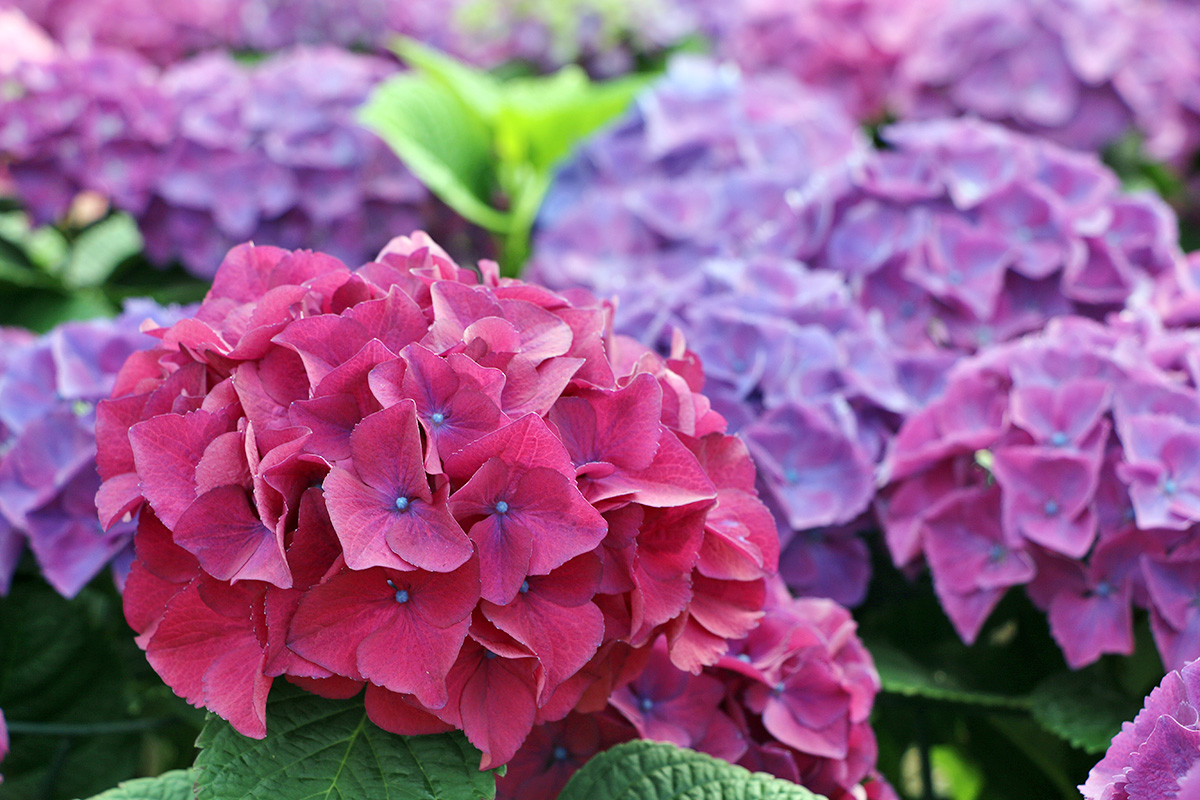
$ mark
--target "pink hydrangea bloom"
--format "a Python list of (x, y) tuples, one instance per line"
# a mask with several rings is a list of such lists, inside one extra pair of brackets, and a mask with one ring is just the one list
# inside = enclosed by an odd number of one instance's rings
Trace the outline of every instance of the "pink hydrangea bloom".
[(99, 512), (106, 525), (140, 511), (135, 560), (124, 596), (126, 615), (152, 665), (178, 694), (219, 714), (246, 735), (264, 736), (266, 694), (279, 675), (326, 695), (352, 694), (365, 685), (367, 712), (380, 727), (407, 734), (460, 728), (483, 753), (483, 768), (508, 762), (534, 725), (603, 706), (612, 691), (634, 678), (659, 638), (672, 664), (695, 673), (718, 660), (761, 616), (765, 576), (775, 572), (779, 546), (769, 517), (757, 499), (748, 452), (700, 392), (703, 371), (681, 342), (666, 358), (611, 332), (611, 308), (580, 292), (565, 295), (498, 276), (496, 264), (483, 261), (480, 274), (457, 266), (423, 233), (393, 241), (378, 259), (353, 271), (329, 255), (246, 245), (231, 250), (196, 316), (156, 332), (162, 347), (130, 359), (99, 413)]
[(1175, 671), (1170, 672), (1146, 699), (1143, 710), (1116, 735), (1103, 759), (1092, 769), (1085, 784), (1079, 787), (1086, 800), (1135, 800), (1155, 798), (1174, 798), (1178, 800), (1194, 800), (1200, 796), (1200, 661), (1194, 661)]
[[(499, 797), (506, 800), (551, 800), (580, 762), (573, 757), (586, 742), (588, 755), (632, 736), (674, 743), (800, 784), (833, 800), (853, 800), (867, 791), (878, 797), (895, 797), (891, 789), (875, 772), (876, 740), (867, 720), (880, 685), (871, 657), (858, 638), (850, 612), (829, 599), (792, 598), (780, 581), (769, 584), (764, 617), (759, 626), (714, 664), (695, 676), (673, 666), (663, 642), (654, 648), (641, 675), (613, 694), (608, 710), (540, 728), (517, 755), (514, 763), (543, 765), (555, 777), (536, 779), (525, 769), (498, 782)], [(613, 724), (614, 711), (624, 726)]]
[(1047, 612), (1050, 630), (1072, 668), (1083, 667), (1105, 653), (1131, 653), (1133, 648), (1132, 608), (1147, 608), (1162, 661), (1173, 668), (1200, 655), (1200, 461), (1200, 392), (1194, 350), (1199, 342), (1194, 332), (1164, 332), (1155, 323), (1112, 320), (1107, 326), (1070, 316), (1053, 322), (1044, 333), (992, 348), (954, 367), (945, 393), (904, 422), (885, 465), (891, 479), (877, 504), (887, 542), (899, 567), (926, 561), (943, 606), (964, 641), (973, 641), (993, 607), (1010, 587), (1026, 584), (1032, 601)]

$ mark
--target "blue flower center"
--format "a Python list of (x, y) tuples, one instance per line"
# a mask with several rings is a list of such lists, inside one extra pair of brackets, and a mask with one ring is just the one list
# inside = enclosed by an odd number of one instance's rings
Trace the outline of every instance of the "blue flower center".
[(639, 705), (640, 709), (647, 712), (651, 710), (654, 706), (654, 702), (650, 697), (645, 697), (640, 699)]
[(431, 415), (431, 421), (434, 425), (438, 425), (442, 424), (445, 420), (445, 414), (441, 412), (436, 412)]
[(989, 551), (988, 558), (989, 562), (993, 563), (997, 563), (1004, 560), (1007, 554), (1006, 548), (1002, 545), (997, 543), (992, 545)]
[(485, 651), (485, 658), (490, 660), (496, 658), (497, 654), (491, 651)]
[(1094, 594), (1102, 598), (1109, 597), (1113, 591), (1112, 585), (1106, 581), (1102, 581), (1094, 588)]
[(783, 477), (786, 482), (793, 485), (799, 482), (800, 478), (799, 472), (794, 468), (790, 468), (785, 469)]
[(569, 753), (566, 748), (560, 745), (555, 747), (553, 751), (553, 758), (557, 761), (562, 761), (568, 759)]
[(528, 580), (524, 580), (521, 585), (519, 591), (523, 594), (528, 593), (530, 586)]
[(1043, 509), (1046, 516), (1055, 516), (1059, 511), (1059, 504), (1054, 499), (1050, 499), (1045, 502)]
[(396, 591), (394, 596), (397, 603), (402, 604), (407, 603), (410, 598), (409, 591), (401, 589)]
[(395, 507), (400, 511), (406, 511), (409, 507), (411, 502), (409, 498), (401, 496), (396, 499), (395, 503)]
[(744, 663), (750, 663), (752, 659), (749, 654), (745, 653), (741, 653), (736, 656), (736, 659)]
[(1177, 484), (1174, 478), (1169, 477), (1163, 482), (1162, 492), (1168, 496), (1172, 496), (1177, 492), (1178, 488)]
[(1069, 441), (1067, 434), (1062, 431), (1057, 431), (1052, 436), (1050, 440), (1051, 444), (1056, 447), (1064, 447)]
[(779, 682), (772, 688), (772, 693), (777, 696), (783, 694), (785, 687), (783, 682)]
[(495, 503), (494, 508), (496, 512), (500, 514), (506, 514), (509, 510), (509, 505), (505, 500), (500, 500)]

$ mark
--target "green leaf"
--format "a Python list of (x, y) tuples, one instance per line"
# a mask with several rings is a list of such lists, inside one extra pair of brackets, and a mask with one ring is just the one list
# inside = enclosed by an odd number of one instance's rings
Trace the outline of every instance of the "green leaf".
[(494, 231), (506, 231), (509, 224), (508, 216), (488, 205), (496, 184), (489, 129), (452, 90), (425, 75), (410, 73), (398, 76), (380, 85), (360, 113), (362, 122), (381, 136), (421, 181), (434, 193), (468, 220)]
[(704, 800), (711, 798), (726, 800), (821, 800), (819, 796), (796, 784), (761, 773), (753, 773), (746, 769), (706, 755), (664, 743), (639, 740), (617, 746), (592, 758), (568, 783), (559, 796), (559, 800)]
[(1044, 729), (1091, 754), (1104, 753), (1124, 721), (1133, 719), (1141, 708), (1141, 698), (1134, 699), (1119, 690), (1101, 669), (1094, 667), (1075, 672), (1064, 672), (1050, 677), (1038, 685), (1032, 695), (1032, 716)]
[(411, 38), (399, 37), (393, 45), (393, 50), (409, 64), (430, 76), (455, 94), (472, 114), (488, 127), (494, 124), (502, 106), (501, 82), (487, 73), (474, 68)]
[(94, 796), (91, 800), (192, 800), (195, 782), (193, 772), (189, 770), (171, 770), (156, 777), (140, 778), (123, 782), (116, 787)]
[(1030, 702), (1029, 698), (972, 689), (964, 686), (944, 670), (927, 668), (899, 650), (883, 643), (871, 643), (868, 647), (875, 661), (884, 691), (911, 697), (921, 697), (948, 702), (970, 705), (1024, 710), (1029, 708)]
[(68, 289), (101, 286), (123, 262), (141, 252), (143, 245), (143, 240), (133, 219), (125, 214), (114, 214), (84, 230), (76, 239), (59, 277)]
[(383, 731), (368, 720), (361, 698), (329, 701), (282, 683), (272, 693), (267, 706), (268, 733), (263, 741), (244, 737), (221, 719), (211, 716), (198, 741), (201, 752), (196, 761), (199, 800), (303, 800), (307, 798), (358, 800), (486, 800), (495, 796), (494, 774), (477, 770), (481, 755), (460, 732), (423, 736), (403, 737)]

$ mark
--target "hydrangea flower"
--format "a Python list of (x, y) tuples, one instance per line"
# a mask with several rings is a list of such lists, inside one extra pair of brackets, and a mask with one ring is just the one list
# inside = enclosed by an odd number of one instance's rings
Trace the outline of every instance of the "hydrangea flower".
[(1200, 71), (1200, 59), (1193, 42), (1200, 30), (1200, 21), (1193, 12), (1180, 13), (1176, 4), (1154, 0), (1022, 0), (1001, 6), (981, 0), (952, 0), (939, 4), (918, 37), (911, 40), (900, 65), (893, 111), (904, 119), (943, 117), (969, 113), (1046, 137), (1073, 148), (1097, 151), (1135, 130), (1145, 137), (1146, 150), (1156, 159), (1185, 162), (1200, 143), (1200, 118), (1195, 83)]
[(100, 516), (107, 526), (139, 511), (136, 557), (124, 594), (126, 615), (152, 665), (178, 694), (223, 716), (247, 736), (264, 736), (266, 691), (279, 675), (326, 695), (354, 694), (366, 684), (366, 711), (379, 726), (404, 735), (461, 728), (483, 753), (483, 768), (507, 762), (536, 722), (560, 720), (578, 705), (595, 707), (635, 675), (662, 634), (672, 663), (694, 672), (716, 661), (761, 615), (765, 576), (775, 571), (779, 545), (768, 514), (756, 498), (750, 455), (699, 391), (703, 372), (681, 343), (665, 357), (609, 331), (611, 309), (583, 293), (559, 294), (514, 280), (500, 280), (495, 263), (481, 262), (482, 277), (457, 266), (423, 234), (396, 240), (375, 260), (354, 271), (328, 255), (244, 244), (229, 253), (196, 317), (157, 332), (162, 347), (129, 360), (99, 415)]
[(249, 67), (220, 52), (201, 56), (160, 72), (132, 54), (109, 51), (42, 64), (23, 64), (16, 77), (23, 89), (0, 116), (0, 152), (8, 152), (18, 192), (40, 223), (59, 218), (79, 190), (95, 190), (138, 219), (150, 258), (160, 263), (178, 259), (194, 274), (209, 278), (227, 249), (246, 239), (287, 247), (319, 247), (349, 261), (364, 262), (388, 240), (390, 231), (445, 220), (445, 236), (462, 234), (464, 224), (438, 204), (382, 141), (356, 123), (355, 113), (375, 84), (394, 72), (395, 66), (386, 60), (328, 48), (295, 48)]
[(807, 85), (832, 94), (855, 119), (881, 119), (889, 109), (891, 97), (897, 91), (897, 74), (909, 51), (928, 35), (928, 24), (941, 8), (941, 0), (910, 2), (903, 0), (737, 0), (721, 13), (705, 15), (708, 27), (714, 28), (716, 49), (723, 58), (731, 59), (749, 72), (784, 71)]
[(1175, 671), (1171, 671), (1146, 699), (1143, 710), (1116, 735), (1104, 757), (1091, 771), (1085, 784), (1079, 787), (1086, 800), (1134, 800), (1138, 798), (1176, 798), (1184, 800), (1200, 797), (1200, 661), (1194, 661)]
[(141, 323), (150, 318), (161, 324), (175, 321), (182, 311), (161, 308), (148, 301), (130, 301), (120, 318), (64, 323), (40, 338), (16, 329), (0, 329), (0, 482), (0, 594), (8, 593), (12, 575), (27, 544), (31, 549), (45, 579), (62, 595), (72, 597), (109, 563), (120, 583), (132, 557), (133, 522), (122, 521), (105, 533), (96, 522), (94, 496), (100, 482), (96, 471), (95, 404), (111, 392), (119, 369), (131, 353), (153, 346), (157, 340), (138, 331)]
[(1044, 333), (993, 348), (954, 367), (944, 394), (905, 421), (887, 461), (890, 479), (877, 505), (886, 540), (897, 566), (927, 562), (939, 599), (961, 637), (970, 643), (1007, 589), (1025, 584), (1034, 603), (1047, 612), (1051, 632), (1072, 669), (1082, 667), (1105, 653), (1133, 652), (1132, 612), (1135, 607), (1149, 609), (1152, 632), (1164, 663), (1173, 668), (1200, 655), (1200, 502), (1194, 462), (1200, 439), (1200, 397), (1193, 353), (1199, 341), (1194, 333), (1165, 333), (1144, 321), (1101, 324), (1077, 317), (1054, 320)]
[(870, 566), (860, 532), (869, 528), (876, 468), (901, 419), (940, 391), (945, 370), (965, 353), (1042, 327), (1048, 319), (1067, 312), (1102, 318), (1174, 271), (1181, 260), (1172, 212), (1154, 196), (1121, 194), (1117, 178), (1096, 159), (986, 123), (969, 120), (901, 124), (884, 130), (889, 149), (869, 151), (851, 124), (827, 105), (815, 119), (788, 102), (804, 96), (792, 83), (748, 79), (696, 62), (680, 61), (665, 81), (646, 93), (624, 125), (591, 141), (552, 187), (537, 233), (530, 275), (553, 287), (580, 285), (619, 301), (626, 331), (660, 348), (669, 344), (672, 329), (681, 330), (706, 367), (713, 404), (747, 440), (757, 461), (765, 495), (784, 522), (782, 573), (794, 590), (856, 605), (865, 595)]
[(890, 788), (873, 772), (878, 748), (867, 720), (881, 683), (870, 656), (857, 637), (850, 613), (830, 599), (792, 598), (780, 581), (771, 581), (762, 623), (716, 663), (695, 676), (673, 666), (662, 642), (653, 651), (642, 674), (613, 694), (607, 710), (542, 727), (519, 751), (507, 776), (498, 782), (498, 797), (528, 800), (552, 800), (585, 757), (633, 736), (674, 743), (798, 783), (833, 800), (847, 800), (863, 796), (863, 782), (877, 783), (874, 796), (895, 797)]

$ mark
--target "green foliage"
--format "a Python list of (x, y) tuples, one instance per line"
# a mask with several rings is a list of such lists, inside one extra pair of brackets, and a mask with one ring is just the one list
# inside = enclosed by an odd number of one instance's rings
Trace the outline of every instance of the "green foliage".
[(710, 756), (663, 743), (638, 740), (620, 745), (594, 757), (572, 777), (559, 796), (560, 800), (823, 800), (818, 796), (796, 784), (761, 773), (756, 773)]
[(1124, 721), (1131, 720), (1141, 708), (1142, 702), (1122, 692), (1102, 669), (1095, 666), (1076, 672), (1063, 672), (1046, 679), (1031, 694), (1032, 717), (1045, 729), (1068, 741), (1071, 745), (1093, 754), (1104, 753)]
[(925, 667), (903, 652), (885, 643), (870, 646), (884, 690), (907, 696), (972, 705), (1017, 709), (1028, 709), (1031, 699), (1024, 697), (1015, 697), (993, 692), (964, 688), (959, 680), (943, 669), (932, 669)]
[(140, 778), (123, 782), (116, 787), (95, 796), (90, 800), (192, 800), (195, 786), (193, 770), (171, 770), (156, 777)]
[(651, 76), (634, 76), (593, 84), (579, 67), (569, 66), (551, 76), (501, 78), (468, 66), (412, 40), (401, 39), (395, 50), (416, 69), (381, 85), (361, 112), (363, 122), (379, 134), (429, 189), (467, 219), (498, 234), (502, 240), (505, 273), (514, 275), (527, 258), (531, 228), (556, 168), (579, 141), (622, 113)]
[(6, 778), (0, 793), (6, 800), (62, 800), (91, 795), (144, 772), (156, 772), (191, 760), (190, 742), (197, 731), (187, 720), (188, 707), (169, 693), (145, 663), (121, 617), (120, 600), (104, 575), (70, 601), (63, 599), (35, 575), (19, 574), (9, 596), (0, 600), (0, 701), (10, 728), (12, 750), (0, 768)]
[(210, 717), (197, 743), (202, 750), (196, 761), (198, 800), (305, 800), (309, 798), (342, 798), (346, 800), (486, 800), (495, 796), (494, 774), (477, 770), (481, 754), (459, 733), (404, 737), (383, 731), (367, 719), (362, 699), (329, 700), (304, 692), (281, 681), (272, 693), (267, 706), (268, 734), (263, 740), (247, 739), (218, 717)]

